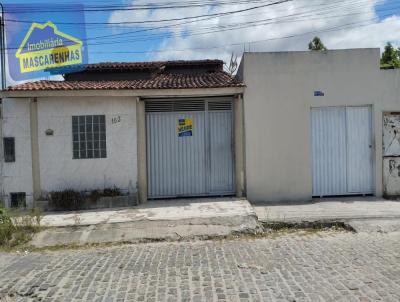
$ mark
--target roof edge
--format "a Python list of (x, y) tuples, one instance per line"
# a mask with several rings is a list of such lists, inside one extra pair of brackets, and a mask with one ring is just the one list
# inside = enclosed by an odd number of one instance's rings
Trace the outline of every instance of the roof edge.
[(111, 96), (120, 97), (144, 97), (148, 98), (155, 97), (192, 97), (196, 96), (200, 97), (207, 96), (223, 96), (243, 94), (246, 87), (243, 83), (241, 86), (221, 87), (184, 88), (176, 89), (170, 88), (158, 89), (121, 89), (99, 90), (42, 90), (20, 91), (0, 91), (0, 98), (23, 98), (46, 97), (68, 97), (72, 96), (93, 97)]

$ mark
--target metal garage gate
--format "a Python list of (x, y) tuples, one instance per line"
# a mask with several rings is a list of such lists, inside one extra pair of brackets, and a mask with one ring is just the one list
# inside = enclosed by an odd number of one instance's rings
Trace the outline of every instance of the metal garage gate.
[(147, 154), (148, 178), (148, 198), (155, 198), (228, 195), (234, 194), (233, 133), (232, 101), (178, 100), (152, 100), (146, 102)]
[(313, 175), (313, 196), (327, 196), (360, 194), (369, 194), (373, 193), (373, 160), (372, 137), (372, 119), (370, 107), (327, 107), (323, 108), (312, 108), (311, 113), (312, 149)]

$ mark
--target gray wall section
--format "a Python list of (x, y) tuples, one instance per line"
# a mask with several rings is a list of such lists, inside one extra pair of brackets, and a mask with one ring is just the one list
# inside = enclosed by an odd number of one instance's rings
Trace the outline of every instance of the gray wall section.
[[(310, 112), (312, 107), (333, 106), (352, 106), (371, 105), (373, 118), (374, 158), (374, 179), (376, 195), (382, 196), (382, 114), (386, 111), (400, 111), (400, 70), (381, 71), (379, 65), (380, 49), (354, 49), (320, 52), (245, 53), (237, 76), (243, 79), (246, 85), (244, 100), (245, 121), (246, 171), (247, 198), (252, 201), (303, 201), (310, 200), (312, 196), (312, 178)], [(314, 97), (314, 91), (323, 91), (325, 96)]]

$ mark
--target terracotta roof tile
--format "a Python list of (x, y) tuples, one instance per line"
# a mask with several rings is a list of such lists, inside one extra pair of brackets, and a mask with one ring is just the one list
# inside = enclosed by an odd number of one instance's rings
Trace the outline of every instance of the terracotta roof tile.
[(53, 81), (45, 80), (21, 84), (7, 88), (8, 91), (29, 91), (52, 90), (115, 90), (148, 89), (177, 89), (200, 88), (212, 88), (235, 87), (242, 87), (245, 85), (238, 81), (227, 73), (222, 71), (218, 71), (210, 73), (187, 74), (165, 73), (156, 74), (151, 79), (125, 80), (112, 80), (96, 81), (90, 80), (86, 81)]

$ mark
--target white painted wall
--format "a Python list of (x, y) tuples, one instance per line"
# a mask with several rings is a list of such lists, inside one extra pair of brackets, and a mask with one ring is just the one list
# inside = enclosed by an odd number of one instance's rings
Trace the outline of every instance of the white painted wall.
[[(106, 188), (115, 186), (130, 193), (136, 193), (137, 181), (136, 108), (136, 98), (102, 97), (84, 97), (78, 98), (60, 97), (58, 98), (38, 98), (38, 134), (39, 144), (40, 178), (42, 191), (46, 192), (71, 188), (80, 191)], [(73, 159), (72, 152), (72, 115), (100, 115), (106, 114), (107, 158), (91, 159)], [(48, 129), (54, 130), (54, 136), (47, 136), (44, 132)], [(120, 117), (121, 121), (117, 123), (112, 123), (113, 117)]]
[[(54, 190), (73, 189), (79, 191), (108, 188), (116, 186), (125, 192), (136, 194), (137, 183), (136, 98), (120, 97), (84, 97), (80, 98), (60, 97), (58, 98), (41, 98), (37, 99), (38, 117), (38, 133), (40, 178), (41, 190), (43, 194)], [(3, 100), (3, 130), (4, 137), (10, 136), (15, 137), (16, 151), (16, 163), (3, 163), (2, 184), (6, 205), (9, 205), (9, 194), (13, 192), (26, 192), (28, 206), (33, 204), (32, 157), (31, 148), (30, 111), (30, 99), (22, 98), (9, 98)], [(72, 115), (99, 115), (106, 114), (107, 158), (95, 159), (72, 159)], [(54, 130), (54, 135), (48, 137), (45, 132), (48, 128)], [(120, 122), (112, 123), (113, 117), (120, 117)]]
[[(242, 78), (247, 86), (244, 97), (245, 110), (246, 172), (247, 197), (252, 201), (305, 201), (311, 199), (312, 191), (311, 172), (310, 111), (311, 107), (328, 106), (352, 106), (371, 105), (373, 109), (375, 174), (375, 189), (378, 196), (382, 196), (382, 115), (384, 111), (400, 111), (400, 71), (381, 71), (379, 67), (380, 49), (355, 49), (353, 50), (338, 50), (321, 52), (245, 53), (238, 76)], [(314, 97), (314, 91), (324, 91), (325, 97)]]
[(3, 197), (7, 206), (9, 205), (9, 193), (26, 192), (27, 198), (27, 206), (31, 205), (33, 201), (32, 176), (32, 162), (31, 151), (30, 128), (30, 99), (3, 99), (3, 137), (15, 137), (16, 161), (12, 163), (3, 163), (3, 185), (4, 195)]

